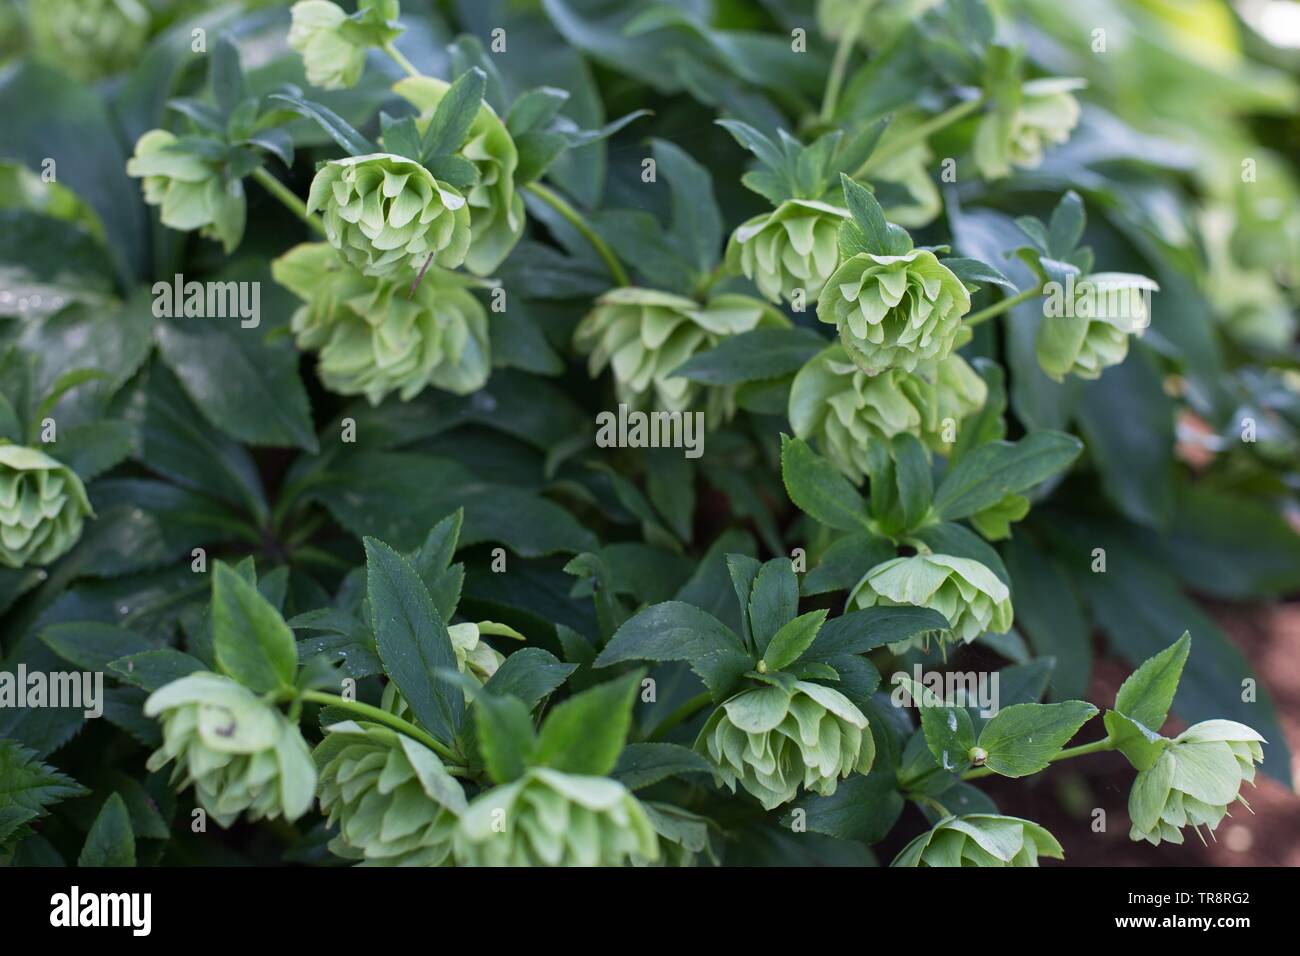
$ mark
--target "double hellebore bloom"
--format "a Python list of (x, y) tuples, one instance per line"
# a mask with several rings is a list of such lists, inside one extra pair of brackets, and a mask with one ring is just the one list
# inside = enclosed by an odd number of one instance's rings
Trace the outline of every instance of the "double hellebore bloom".
[(913, 840), (900, 852), (891, 865), (899, 867), (1037, 867), (1040, 855), (1062, 860), (1065, 854), (1059, 843), (1045, 828), (1028, 820), (992, 814), (971, 814), (945, 818)]
[[(976, 560), (941, 554), (917, 555), (889, 560), (869, 570), (850, 595), (850, 603), (858, 607), (910, 605), (935, 609), (949, 620), (952, 640), (968, 643), (985, 632), (1004, 633), (1010, 629), (1013, 615), (1009, 589), (988, 567)], [(890, 646), (897, 652), (925, 643), (926, 635), (920, 635)]]
[(1234, 801), (1246, 802), (1239, 794), (1243, 782), (1254, 782), (1256, 763), (1261, 762), (1263, 737), (1250, 727), (1228, 720), (1209, 720), (1194, 725), (1172, 740), (1151, 767), (1138, 773), (1130, 793), (1129, 810), (1131, 821), (1130, 838), (1135, 841), (1145, 840), (1157, 846), (1163, 841), (1180, 844), (1184, 841), (1180, 828), (1205, 826), (1211, 831), (1215, 830)]
[(481, 793), (469, 806), (461, 818), (454, 836), (455, 857), (459, 865), (488, 866), (615, 866), (658, 859), (658, 839), (642, 805), (621, 782), (604, 777), (576, 775), (534, 766), (517, 779)]
[(1080, 105), (1072, 93), (1086, 84), (1077, 78), (1044, 78), (1022, 84), (1020, 103), (1008, 117), (994, 110), (984, 115), (977, 129), (973, 146), (975, 163), (985, 178), (992, 179), (1009, 176), (1012, 166), (1031, 170), (1041, 164), (1045, 147), (1066, 142), (1080, 117)]
[(0, 565), (12, 568), (48, 564), (68, 551), (80, 538), (84, 520), (92, 511), (82, 481), (72, 470), (38, 449), (0, 443)]
[(330, 825), (340, 829), (330, 846), (331, 851), (345, 858), (362, 860), (369, 865), (435, 866), (450, 863), (453, 831), (467, 803), (460, 784), (449, 774), (436, 754), (414, 739), (376, 723), (347, 721), (326, 727), (327, 734), (313, 754), (320, 771), (320, 803)]
[(911, 372), (922, 361), (948, 357), (961, 326), (961, 318), (970, 308), (970, 294), (960, 280), (928, 250), (917, 249), (896, 256), (860, 253), (845, 261), (830, 278), (820, 294), (817, 310), (820, 321), (836, 326), (849, 359), (870, 375), (895, 367)]
[(734, 791), (737, 781), (768, 810), (794, 799), (800, 785), (825, 797), (834, 793), (839, 781), (855, 771), (867, 773), (874, 759), (874, 745), (865, 716), (845, 695), (829, 687), (799, 680), (790, 687), (766, 686), (740, 692), (715, 710), (702, 729), (695, 748), (711, 760), (721, 781)]
[(410, 159), (382, 152), (330, 161), (320, 168), (311, 184), (307, 205), (308, 212), (322, 212), (327, 238), (347, 262), (369, 276), (396, 276), (411, 282), (432, 255), (434, 264), (452, 269), (463, 263), (470, 244), (470, 212), (461, 193), (437, 180), (425, 167)]
[(315, 763), (297, 725), (251, 691), (225, 676), (198, 671), (156, 690), (145, 702), (144, 715), (161, 719), (164, 744), (146, 762), (151, 773), (175, 759), (174, 779), (193, 784), (199, 804), (224, 828), (246, 810), (251, 821), (282, 816), (293, 822), (311, 807), (317, 779)]
[(780, 204), (774, 211), (756, 216), (737, 227), (729, 241), (726, 255), (728, 268), (733, 272), (738, 270), (755, 283), (766, 298), (776, 303), (793, 300), (797, 290), (802, 290), (804, 301), (813, 302), (839, 263), (838, 228), (845, 220), (845, 211), (821, 202), (792, 198)]
[(367, 50), (366, 45), (355, 42), (343, 26), (349, 17), (342, 8), (327, 0), (301, 0), (291, 8), (292, 22), (288, 37), (288, 45), (302, 56), (308, 83), (325, 90), (348, 88), (356, 84), (363, 72)]

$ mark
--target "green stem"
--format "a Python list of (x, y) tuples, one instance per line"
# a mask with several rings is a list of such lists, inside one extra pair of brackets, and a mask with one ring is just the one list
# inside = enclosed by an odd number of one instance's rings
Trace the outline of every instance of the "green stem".
[(864, 23), (869, 4), (864, 0), (860, 1), (840, 37), (834, 55), (826, 86), (819, 116), (822, 123), (830, 123), (837, 104), (849, 57)]
[(647, 739), (652, 741), (659, 740), (670, 730), (686, 720), (703, 707), (711, 703), (712, 697), (707, 691), (691, 698), (673, 711), (654, 730)]
[(612, 250), (587, 222), (584, 217), (560, 196), (539, 182), (531, 182), (522, 187), (548, 204), (576, 229), (593, 247), (605, 263), (616, 285), (622, 287), (631, 285), (631, 280)]
[(266, 169), (258, 168), (252, 174), (253, 178), (265, 189), (282, 203), (300, 219), (320, 235), (325, 236), (324, 226), (318, 218), (307, 211), (305, 202)]
[(445, 758), (454, 761), (459, 759), (452, 750), (426, 732), (407, 721), (385, 710), (359, 701), (346, 699), (338, 695), (312, 690), (302, 691), (301, 700), (348, 710), (368, 720), (385, 725), (415, 739)]
[[(1049, 764), (1064, 760), (1087, 755), (1094, 753), (1108, 751), (1115, 749), (1114, 742), (1109, 735), (1092, 743), (1064, 749), (1049, 758)], [(980, 767), (967, 771), (962, 774), (960, 779), (964, 781), (981, 778), (994, 774), (989, 767)]]
[(421, 72), (402, 54), (397, 49), (391, 41), (384, 44), (382, 48), (410, 77), (418, 77), (422, 76)]
[(964, 118), (979, 109), (986, 102), (983, 96), (960, 103), (937, 115), (878, 148), (854, 173), (851, 178), (857, 179), (867, 173), (870, 168), (906, 151), (917, 143), (925, 140), (934, 133)]
[(981, 310), (971, 314), (964, 319), (965, 324), (972, 327), (997, 316), (1007, 311), (1017, 305), (1041, 294), (1043, 287), (1038, 285), (1010, 297), (1005, 298), (996, 303)]

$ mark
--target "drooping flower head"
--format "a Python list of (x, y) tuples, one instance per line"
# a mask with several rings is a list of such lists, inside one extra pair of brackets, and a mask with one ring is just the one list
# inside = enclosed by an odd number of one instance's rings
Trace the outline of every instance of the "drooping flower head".
[[(595, 307), (576, 327), (574, 341), (579, 351), (589, 354), (588, 369), (594, 378), (608, 366), (612, 368), (619, 401), (641, 410), (685, 411), (696, 404), (703, 386), (671, 373), (689, 358), (720, 343), (725, 337), (763, 326), (782, 326), (789, 323), (783, 316), (759, 300), (739, 295), (719, 295), (702, 306), (690, 299), (653, 289), (626, 287), (612, 290), (597, 299)], [(708, 389), (708, 416), (711, 423), (726, 418), (734, 407), (733, 390), (725, 388)]]
[(1036, 867), (1040, 856), (1064, 859), (1062, 846), (1045, 828), (1028, 820), (993, 814), (970, 814), (947, 817), (913, 840), (900, 852), (891, 865), (898, 867)]
[(953, 354), (942, 360), (922, 363), (911, 373), (895, 368), (871, 377), (850, 361), (842, 345), (837, 342), (813, 358), (796, 375), (790, 392), (789, 419), (797, 437), (817, 440), (822, 452), (850, 479), (860, 484), (868, 472), (868, 446), (905, 432), (915, 435), (936, 451), (947, 451), (945, 422), (957, 424), (984, 405), (988, 387), (960, 355)]
[[(858, 608), (907, 605), (930, 608), (943, 614), (949, 622), (952, 640), (968, 643), (985, 632), (1004, 633), (1010, 629), (1013, 617), (1009, 588), (987, 566), (973, 559), (941, 554), (918, 555), (890, 559), (870, 569), (850, 594), (849, 603)], [(926, 635), (919, 635), (889, 646), (898, 654), (911, 646), (922, 646), (926, 641)]]
[(1240, 792), (1243, 782), (1254, 782), (1256, 763), (1262, 762), (1264, 738), (1248, 726), (1230, 720), (1210, 720), (1193, 725), (1171, 741), (1150, 768), (1139, 772), (1130, 793), (1129, 810), (1131, 821), (1130, 838), (1135, 841), (1144, 840), (1158, 846), (1163, 840), (1180, 845), (1183, 841), (1182, 828), (1189, 825), (1198, 830), (1203, 825), (1213, 832), (1228, 813), (1228, 807), (1235, 802), (1246, 803)]
[(486, 382), (490, 369), (490, 351), (486, 309), (459, 278), (438, 269), (429, 269), (413, 292), (407, 279), (370, 277), (343, 263), (327, 244), (300, 244), (272, 263), (273, 278), (306, 302), (292, 315), (291, 326), (300, 348), (319, 352), (318, 370), (324, 386), (341, 395), (364, 394), (373, 405), (394, 392), (407, 401), (430, 385), (458, 394), (472, 393)]
[(1159, 288), (1154, 281), (1144, 276), (1125, 273), (1095, 273), (1066, 286), (1056, 283), (1049, 285), (1044, 303), (1045, 317), (1038, 330), (1035, 345), (1039, 364), (1048, 375), (1059, 382), (1070, 374), (1089, 380), (1098, 379), (1105, 368), (1122, 363), (1127, 354), (1130, 334), (1141, 335), (1150, 324), (1150, 294)]
[(397, 276), (411, 281), (432, 254), (434, 264), (453, 269), (464, 261), (470, 242), (470, 212), (461, 193), (440, 182), (421, 164), (394, 154), (377, 153), (329, 161), (319, 169), (310, 187), (307, 210), (322, 212), (327, 237), (348, 263), (369, 276)]
[(349, 19), (347, 13), (338, 5), (327, 0), (301, 0), (291, 7), (292, 22), (288, 37), (288, 45), (302, 56), (308, 83), (327, 91), (355, 86), (363, 71), (367, 50), (365, 45), (357, 42), (342, 25)]
[(973, 146), (975, 162), (984, 177), (993, 179), (1008, 176), (1012, 167), (1031, 169), (1040, 166), (1046, 147), (1065, 143), (1080, 118), (1080, 105), (1072, 93), (1085, 85), (1084, 81), (1074, 78), (1046, 78), (1026, 82), (1022, 85), (1019, 106), (1007, 117), (994, 110), (984, 115), (977, 129)]
[(224, 828), (246, 811), (250, 820), (284, 818), (293, 822), (311, 807), (317, 779), (316, 768), (299, 728), (277, 709), (231, 679), (214, 673), (194, 672), (155, 691), (145, 702), (144, 715), (162, 720), (163, 744), (148, 760), (147, 767), (152, 773), (174, 759), (173, 779), (183, 786), (193, 783), (198, 803)]
[(838, 690), (807, 681), (796, 681), (790, 688), (767, 686), (742, 691), (716, 709), (703, 726), (695, 747), (712, 761), (722, 782), (734, 792), (737, 782), (768, 810), (793, 799), (800, 786), (827, 797), (835, 792), (839, 781), (856, 771), (866, 773), (874, 759), (874, 745), (863, 713)]
[(245, 196), (241, 180), (237, 177), (228, 182), (217, 164), (189, 149), (184, 142), (168, 131), (157, 129), (144, 133), (137, 142), (134, 155), (127, 163), (127, 174), (141, 179), (145, 202), (159, 207), (162, 224), (180, 231), (198, 230), (201, 235), (221, 242), (228, 253), (237, 246), (244, 232), (246, 215)]
[(85, 517), (93, 514), (83, 483), (71, 469), (38, 449), (0, 443), (0, 565), (12, 568), (48, 564), (68, 551), (80, 538)]
[(970, 308), (970, 294), (960, 280), (928, 250), (914, 249), (902, 255), (857, 254), (842, 264), (829, 279), (818, 300), (818, 319), (836, 326), (848, 357), (868, 374), (877, 374), (891, 367), (912, 371), (921, 361), (945, 358), (951, 352), (964, 315)]
[(365, 865), (436, 866), (451, 863), (452, 838), (459, 816), (467, 806), (463, 791), (435, 753), (416, 740), (377, 723), (347, 721), (326, 727), (326, 736), (313, 754), (320, 771), (320, 803), (330, 825), (340, 829), (330, 846), (331, 851), (346, 858), (364, 861)]
[(797, 290), (802, 290), (804, 302), (813, 302), (839, 263), (837, 231), (847, 215), (846, 211), (822, 202), (802, 199), (790, 199), (780, 204), (773, 212), (757, 215), (736, 228), (729, 241), (726, 256), (729, 270), (741, 272), (755, 283), (764, 296), (773, 302), (792, 301)]
[(453, 839), (457, 864), (475, 866), (619, 866), (658, 859), (658, 839), (642, 805), (622, 783), (611, 778), (570, 774), (543, 767), (532, 767), (515, 780), (488, 790), (473, 800), (461, 818)]

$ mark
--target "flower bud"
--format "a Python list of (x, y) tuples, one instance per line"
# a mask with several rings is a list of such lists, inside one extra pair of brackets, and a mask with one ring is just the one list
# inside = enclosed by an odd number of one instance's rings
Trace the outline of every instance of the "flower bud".
[(334, 90), (355, 86), (363, 71), (367, 52), (366, 46), (354, 42), (342, 27), (349, 17), (342, 8), (327, 0), (301, 0), (291, 7), (292, 22), (288, 37), (288, 45), (302, 56), (308, 83), (324, 90)]
[(994, 179), (1009, 176), (1012, 166), (1027, 169), (1035, 168), (1041, 163), (1045, 147), (1066, 142), (1080, 117), (1080, 106), (1072, 92), (1085, 85), (1084, 81), (1073, 78), (1047, 78), (1027, 82), (1022, 85), (1020, 102), (1009, 120), (994, 110), (983, 116), (976, 131), (973, 149), (976, 164), (984, 178)]
[(37, 449), (0, 443), (0, 565), (12, 568), (49, 564), (69, 550), (80, 538), (85, 517), (93, 513), (82, 482), (72, 470)]
[(316, 768), (299, 728), (277, 709), (228, 677), (206, 672), (194, 672), (155, 691), (145, 702), (144, 714), (162, 721), (163, 744), (146, 762), (151, 773), (173, 760), (177, 761), (171, 778), (183, 787), (193, 783), (199, 804), (224, 828), (247, 810), (249, 820), (273, 819), (282, 815), (291, 822), (304, 814), (311, 806), (317, 779)]
[(150, 10), (139, 0), (41, 0), (26, 4), (34, 50), (37, 57), (51, 63), (80, 80), (89, 81), (127, 69), (137, 60), (147, 41), (151, 23)]
[(920, 364), (912, 374), (895, 368), (871, 377), (850, 361), (842, 345), (837, 342), (812, 359), (796, 374), (791, 388), (788, 414), (797, 437), (817, 440), (821, 450), (848, 478), (860, 484), (866, 476), (869, 444), (906, 432), (921, 438), (932, 449), (942, 452), (951, 447), (944, 440), (948, 418), (957, 423), (983, 406), (988, 388), (960, 355)]
[(535, 766), (515, 780), (486, 791), (474, 800), (462, 816), (454, 835), (455, 857), (461, 866), (615, 866), (658, 859), (658, 839), (642, 805), (621, 782), (609, 778), (575, 775)]
[(1063, 860), (1064, 852), (1058, 841), (1042, 826), (1024, 819), (993, 814), (970, 814), (942, 819), (929, 830), (911, 841), (892, 862), (891, 867), (1037, 867), (1039, 855)]
[(1227, 813), (1228, 805), (1237, 801), (1247, 804), (1240, 794), (1242, 782), (1254, 782), (1256, 763), (1262, 762), (1264, 738), (1250, 727), (1229, 720), (1210, 720), (1194, 725), (1172, 740), (1151, 767), (1138, 773), (1130, 794), (1131, 840), (1138, 841), (1144, 839), (1156, 846), (1163, 840), (1180, 845), (1183, 841), (1181, 828), (1190, 825), (1198, 830), (1203, 825), (1213, 832)]
[(836, 326), (849, 358), (870, 375), (895, 366), (911, 372), (921, 361), (948, 357), (961, 326), (961, 317), (970, 309), (970, 296), (963, 283), (928, 250), (915, 249), (903, 255), (889, 256), (861, 253), (844, 262), (826, 283), (818, 301), (818, 319)]
[[(788, 320), (761, 301), (739, 295), (720, 295), (701, 306), (693, 300), (653, 289), (632, 287), (610, 290), (598, 299), (594, 309), (578, 323), (573, 340), (578, 351), (589, 353), (588, 369), (594, 378), (611, 365), (619, 401), (637, 409), (674, 412), (690, 410), (705, 389), (699, 384), (670, 374), (692, 356), (715, 346), (726, 337), (760, 327), (788, 325)], [(734, 412), (734, 388), (707, 389), (707, 416), (710, 422), (720, 421)]]
[(242, 183), (238, 178), (228, 182), (217, 164), (188, 150), (184, 143), (168, 131), (157, 129), (144, 133), (137, 142), (134, 155), (125, 166), (129, 176), (141, 178), (145, 202), (160, 207), (160, 219), (165, 226), (182, 231), (198, 230), (201, 235), (221, 242), (226, 252), (232, 251), (238, 244), (244, 232), (246, 215), (245, 198)]
[(791, 689), (770, 685), (743, 691), (716, 709), (705, 724), (694, 746), (715, 764), (718, 778), (734, 792), (737, 781), (768, 810), (794, 799), (800, 785), (826, 797), (836, 792), (838, 781), (856, 771), (867, 773), (874, 759), (874, 745), (865, 716), (846, 696), (830, 687), (798, 680)]
[(319, 169), (311, 185), (307, 205), (308, 212), (322, 211), (328, 240), (350, 265), (371, 276), (396, 275), (409, 283), (432, 255), (435, 264), (453, 269), (463, 262), (470, 243), (470, 212), (461, 193), (435, 179), (431, 173), (417, 162), (393, 154), (377, 153), (330, 161)]
[(344, 858), (362, 860), (365, 865), (436, 866), (450, 863), (453, 831), (467, 804), (461, 785), (451, 777), (436, 754), (412, 738), (376, 723), (347, 721), (326, 727), (326, 736), (313, 754), (320, 771), (320, 804), (331, 826), (338, 826), (339, 834), (330, 843), (331, 851)]
[(827, 280), (839, 264), (838, 229), (846, 217), (845, 211), (821, 202), (794, 199), (784, 202), (773, 211), (751, 218), (734, 231), (728, 244), (726, 256), (728, 270), (741, 272), (755, 283), (764, 296), (775, 303), (793, 298), (795, 289), (803, 289), (806, 302), (815, 300)]
[[(889, 560), (870, 569), (850, 594), (849, 603), (857, 608), (906, 605), (932, 608), (948, 618), (951, 633), (939, 639), (968, 643), (985, 632), (1004, 633), (1010, 629), (1013, 617), (1009, 588), (987, 566), (973, 559), (941, 554), (917, 555)], [(926, 644), (929, 635), (920, 635), (889, 645), (895, 653)]]
[(487, 311), (458, 278), (437, 268), (428, 270), (413, 293), (405, 279), (371, 277), (345, 265), (327, 244), (301, 244), (271, 263), (274, 279), (306, 302), (292, 316), (291, 327), (300, 348), (319, 351), (318, 372), (326, 387), (339, 395), (364, 395), (374, 405), (396, 391), (405, 402), (430, 385), (458, 394), (468, 394), (483, 386), (491, 370)]

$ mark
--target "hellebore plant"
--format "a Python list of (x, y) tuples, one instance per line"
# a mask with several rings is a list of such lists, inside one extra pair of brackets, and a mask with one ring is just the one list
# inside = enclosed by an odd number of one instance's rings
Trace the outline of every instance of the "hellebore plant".
[[(1257, 602), (1300, 590), (1300, 542), (1282, 515), (1300, 483), (1300, 396), (1293, 342), (1298, 234), (1275, 213), (1300, 197), (1282, 142), (1226, 82), (1215, 123), (1162, 72), (1141, 87), (1187, 124), (1195, 149), (1166, 140), (1165, 122), (1145, 124), (1117, 78), (1153, 68), (1118, 49), (1103, 71), (1059, 25), (1075, 13), (1032, 0), (1000, 23), (980, 0), (822, 1), (795, 17), (781, 4), (697, 4), (687, 13), (632, 4), (422, 4), (304, 0), (285, 8), (65, 0), (24, 6), (21, 54), (0, 38), (0, 107), (27, 156), (0, 169), (0, 669), (101, 672), (110, 683), (102, 721), (62, 704), (31, 718), (0, 708), (0, 862), (341, 864), (375, 866), (660, 866), (828, 863), (1001, 867), (1061, 860), (1099, 835), (1067, 816), (1029, 821), (1015, 789), (979, 787), (1101, 752), (1123, 753), (1129, 838), (1175, 853), (1189, 828), (1209, 839), (1260, 774), (1285, 778), (1290, 759), (1269, 694), (1190, 594)], [(1163, 22), (1161, 69), (1192, 83), (1182, 16), (1117, 11), (1134, 38)], [(1085, 694), (1101, 632), (1107, 653), (1136, 667), (1102, 717)], [(653, 424), (654, 441), (598, 440), (597, 425), (621, 405)], [(1257, 190), (1237, 189), (1239, 154), (1259, 158)], [(153, 290), (198, 289), (178, 315)], [(1243, 49), (1249, 77), (1288, 80)], [(970, 665), (993, 700), (955, 680)], [(1162, 736), (1180, 684), (1177, 735)], [(1026, 51), (998, 39), (1041, 37)]]

